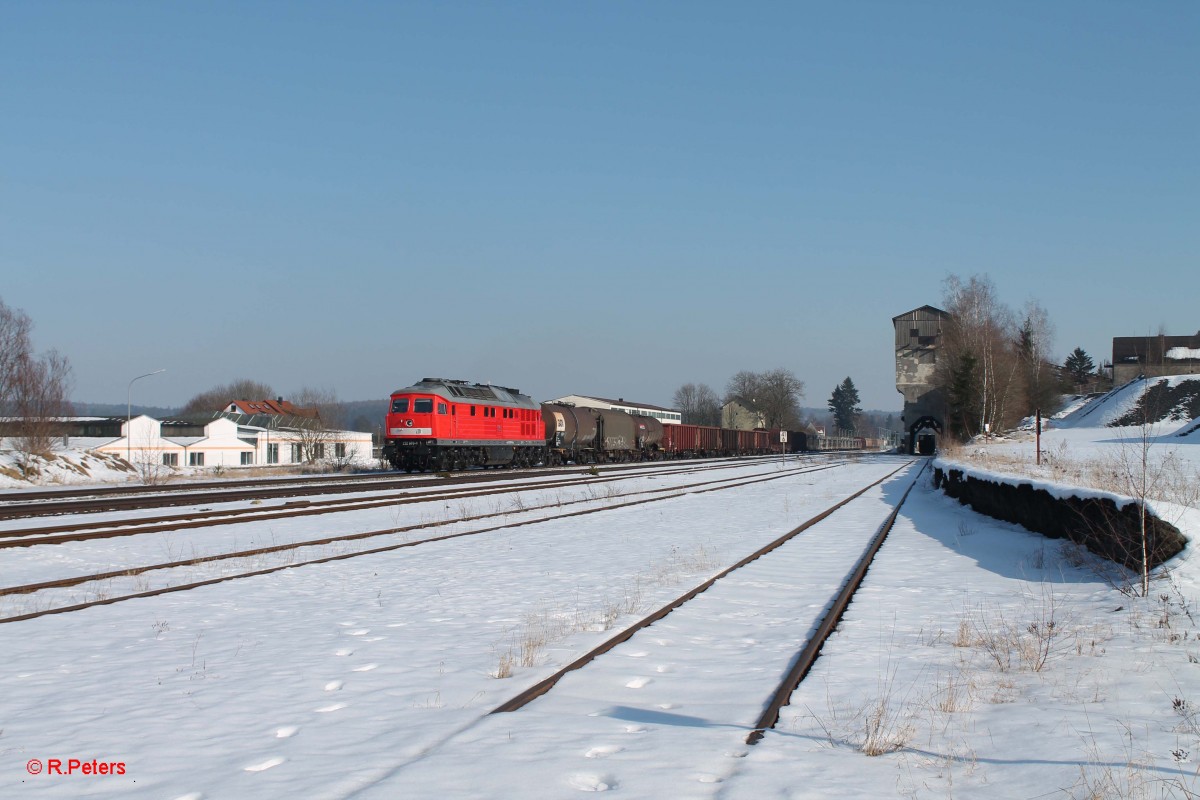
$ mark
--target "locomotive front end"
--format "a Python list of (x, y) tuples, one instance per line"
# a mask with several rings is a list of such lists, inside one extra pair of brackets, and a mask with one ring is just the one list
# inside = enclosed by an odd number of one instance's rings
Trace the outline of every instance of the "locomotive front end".
[(437, 447), (437, 405), (441, 403), (444, 415), (445, 401), (433, 395), (414, 392), (406, 389), (392, 394), (386, 420), (386, 432), (382, 455), (394, 468), (409, 471), (426, 469), (430, 464), (431, 458)]

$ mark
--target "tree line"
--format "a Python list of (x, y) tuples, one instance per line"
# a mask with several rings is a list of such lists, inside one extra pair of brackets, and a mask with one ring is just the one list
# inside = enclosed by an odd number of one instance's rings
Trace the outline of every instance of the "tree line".
[(685, 424), (720, 426), (722, 422), (722, 406), (737, 399), (762, 415), (766, 428), (796, 429), (801, 426), (800, 399), (804, 396), (805, 384), (787, 369), (779, 368), (762, 372), (740, 371), (728, 381), (723, 398), (706, 384), (687, 383), (675, 391), (673, 401)]
[(999, 300), (995, 286), (985, 274), (964, 279), (952, 275), (944, 281), (943, 304), (948, 317), (943, 326), (942, 345), (937, 355), (936, 382), (946, 395), (948, 431), (960, 439), (1015, 427), (1020, 420), (1040, 410), (1047, 413), (1057, 407), (1060, 394), (1095, 388), (1106, 380), (1102, 369), (1097, 372), (1093, 360), (1078, 346), (1060, 366), (1052, 355), (1055, 328), (1046, 310), (1035, 300), (1028, 301), (1020, 311), (1014, 311)]
[(898, 419), (893, 415), (865, 413), (861, 407), (858, 390), (849, 376), (835, 387), (827, 404), (828, 418), (823, 418), (819, 413), (806, 413), (799, 403), (805, 394), (805, 383), (788, 370), (781, 368), (763, 372), (741, 371), (728, 380), (723, 396), (704, 383), (687, 383), (675, 391), (673, 401), (685, 424), (716, 426), (727, 425), (729, 420), (723, 419), (723, 406), (737, 400), (760, 414), (764, 427), (797, 430), (821, 428), (848, 433), (866, 431), (866, 435), (874, 435), (880, 430), (897, 430)]

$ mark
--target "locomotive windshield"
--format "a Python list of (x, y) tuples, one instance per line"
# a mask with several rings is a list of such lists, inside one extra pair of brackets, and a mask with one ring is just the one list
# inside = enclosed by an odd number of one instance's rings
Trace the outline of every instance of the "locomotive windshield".
[(433, 413), (433, 400), (426, 398), (424, 399), (414, 399), (413, 408), (414, 413)]
[(409, 405), (409, 402), (407, 398), (399, 398), (393, 400), (391, 411), (393, 413), (407, 413)]

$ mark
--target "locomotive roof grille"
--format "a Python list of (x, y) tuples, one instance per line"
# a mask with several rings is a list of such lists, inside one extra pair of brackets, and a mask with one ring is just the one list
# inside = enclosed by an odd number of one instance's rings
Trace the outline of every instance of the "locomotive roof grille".
[(493, 401), (517, 403), (533, 401), (516, 389), (488, 384), (471, 384), (464, 380), (435, 378), (425, 378), (407, 390), (398, 390), (399, 391), (443, 389), (452, 396), (483, 401)]
[(462, 386), (452, 386), (447, 387), (451, 394), (461, 397), (472, 399), (498, 399), (493, 391), (486, 387)]

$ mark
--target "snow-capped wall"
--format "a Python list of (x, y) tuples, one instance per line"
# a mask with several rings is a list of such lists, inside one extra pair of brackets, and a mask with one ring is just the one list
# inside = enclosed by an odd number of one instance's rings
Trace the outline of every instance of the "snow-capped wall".
[[(1089, 551), (1136, 570), (1141, 565), (1141, 505), (1100, 492), (1081, 490), (1076, 494), (1050, 491), (1028, 481), (1010, 480), (991, 474), (984, 477), (971, 474), (961, 465), (934, 464), (934, 486), (980, 513), (1019, 525), (1052, 538), (1063, 538), (1086, 546)], [(1180, 553), (1186, 545), (1186, 539), (1178, 529), (1147, 511), (1146, 520), (1148, 554), (1151, 567), (1155, 567)]]

